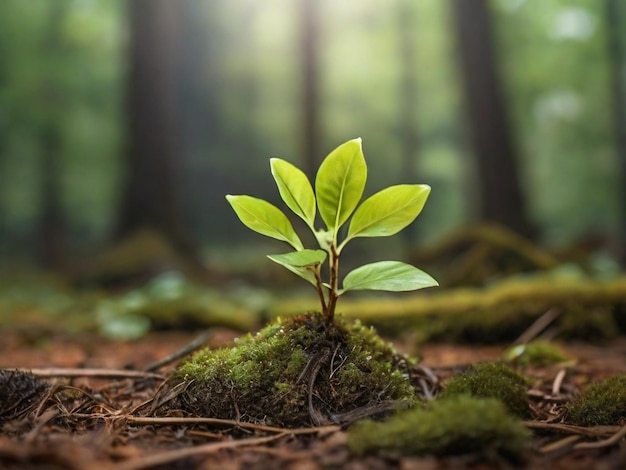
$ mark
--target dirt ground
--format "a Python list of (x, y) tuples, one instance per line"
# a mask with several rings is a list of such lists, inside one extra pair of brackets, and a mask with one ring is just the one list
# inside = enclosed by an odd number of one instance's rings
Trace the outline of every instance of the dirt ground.
[[(487, 461), (480, 454), (452, 458), (406, 457), (390, 454), (355, 457), (346, 448), (346, 431), (338, 426), (286, 429), (249, 423), (206, 419), (192, 420), (175, 416), (161, 420), (147, 416), (148, 405), (175, 362), (160, 367), (153, 362), (163, 359), (192, 342), (198, 334), (175, 332), (155, 332), (136, 342), (109, 341), (92, 334), (53, 334), (5, 328), (0, 334), (0, 368), (7, 370), (25, 369), (53, 384), (38, 395), (26, 384), (19, 398), (8, 395), (16, 404), (0, 404), (1, 409), (25, 410), (0, 423), (0, 469), (209, 469), (277, 468), (306, 470), (320, 468), (375, 469), (488, 469), (493, 468), (626, 469), (626, 427), (615, 426), (604, 429), (583, 429), (558, 425), (564, 410), (560, 396), (574, 394), (590, 382), (618, 373), (626, 373), (626, 336), (602, 345), (568, 344), (564, 349), (576, 362), (525, 371), (537, 380), (531, 389), (534, 419), (526, 423), (534, 432), (534, 447), (521, 462)], [(421, 365), (439, 381), (472, 363), (500, 358), (505, 346), (479, 346), (435, 344), (420, 347)], [(214, 329), (207, 345), (217, 347), (230, 344), (237, 333), (224, 329)], [(410, 337), (393, 341), (401, 352), (415, 353)]]

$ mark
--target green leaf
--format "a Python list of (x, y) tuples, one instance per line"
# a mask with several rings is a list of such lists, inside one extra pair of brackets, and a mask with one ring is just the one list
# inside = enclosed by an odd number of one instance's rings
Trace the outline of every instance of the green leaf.
[(398, 291), (409, 291), (438, 285), (437, 281), (426, 273), (411, 265), (402, 262), (394, 261), (382, 261), (369, 264), (356, 268), (345, 276), (343, 283), (343, 289), (342, 293), (351, 290), (375, 290)]
[(412, 222), (419, 214), (423, 208), (431, 188), (427, 185), (395, 185), (382, 190), (365, 200), (356, 210), (350, 223), (348, 233), (344, 245), (350, 238), (361, 237), (381, 237), (394, 235)]
[(303, 245), (292, 225), (283, 212), (275, 206), (264, 200), (245, 195), (227, 195), (226, 198), (233, 208), (242, 223), (252, 230), (269, 237), (284, 241), (288, 243), (297, 250), (303, 250)]
[(335, 237), (341, 225), (350, 217), (361, 198), (365, 186), (367, 175), (367, 169), (361, 145), (361, 139), (357, 138), (349, 141), (339, 146), (328, 155), (321, 164), (316, 177), (315, 188), (319, 212), (328, 230), (332, 231)]
[(331, 251), (331, 245), (333, 242), (333, 238), (334, 232), (321, 229), (314, 232), (317, 241), (319, 245), (324, 251), (329, 252)]
[(281, 265), (316, 286), (316, 279), (312, 269), (317, 269), (318, 266), (325, 261), (327, 254), (321, 250), (315, 250), (305, 249), (303, 250), (284, 254), (272, 255), (266, 255), (269, 259)]
[(295, 267), (307, 267), (319, 265), (325, 261), (327, 255), (325, 251), (319, 250), (304, 249), (304, 250), (283, 254), (271, 255), (267, 255), (271, 260), (276, 262), (279, 264), (288, 264)]
[(311, 185), (306, 175), (299, 169), (287, 161), (277, 158), (272, 158), (270, 161), (271, 172), (276, 182), (281, 197), (286, 204), (293, 212), (304, 220), (311, 229), (313, 230), (316, 208), (315, 196)]

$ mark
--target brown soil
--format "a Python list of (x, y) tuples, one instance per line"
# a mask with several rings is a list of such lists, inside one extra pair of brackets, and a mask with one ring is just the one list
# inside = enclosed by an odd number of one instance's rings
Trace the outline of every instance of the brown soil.
[[(626, 336), (604, 345), (570, 344), (564, 348), (576, 361), (575, 365), (559, 365), (524, 371), (537, 379), (531, 390), (533, 419), (526, 424), (535, 432), (535, 449), (520, 463), (486, 462), (477, 455), (442, 459), (375, 455), (355, 458), (346, 448), (345, 430), (333, 425), (298, 429), (284, 429), (235, 421), (204, 419), (193, 420), (179, 416), (155, 419), (147, 416), (152, 400), (174, 363), (170, 363), (152, 373), (144, 372), (146, 366), (169, 355), (193, 341), (194, 335), (181, 333), (153, 333), (139, 341), (131, 343), (106, 340), (90, 334), (71, 335), (6, 329), (0, 332), (0, 368), (34, 370), (34, 376), (55, 375), (41, 379), (53, 385), (25, 390), (22, 399), (5, 398), (9, 403), (0, 403), (0, 410), (6, 410), (0, 421), (0, 469), (143, 469), (274, 468), (297, 469), (336, 468), (361, 469), (369, 468), (434, 469), (462, 468), (483, 469), (495, 468), (616, 469), (626, 468), (626, 444), (623, 428), (615, 426), (602, 429), (580, 428), (559, 425), (564, 412), (563, 400), (592, 381), (626, 371)], [(504, 348), (439, 344), (421, 347), (422, 367), (415, 374), (442, 380), (472, 363), (499, 358)], [(228, 345), (237, 334), (226, 329), (214, 331), (208, 343), (212, 347)], [(405, 352), (412, 352), (412, 341), (396, 339), (396, 345)]]

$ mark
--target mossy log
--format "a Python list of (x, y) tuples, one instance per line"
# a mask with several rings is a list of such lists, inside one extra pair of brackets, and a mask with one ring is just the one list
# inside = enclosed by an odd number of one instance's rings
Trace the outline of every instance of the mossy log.
[[(557, 280), (547, 277), (532, 278), (504, 281), (485, 288), (442, 289), (404, 296), (396, 299), (376, 297), (351, 300), (343, 298), (338, 310), (348, 317), (355, 317), (385, 333), (396, 334), (411, 331), (416, 332), (422, 340), (444, 340), (489, 343), (505, 342), (514, 340), (539, 317), (552, 309), (556, 309), (559, 314), (553, 325), (561, 337), (594, 340), (606, 339), (626, 330), (626, 277), (609, 282), (596, 282), (588, 280)], [(308, 309), (315, 305), (312, 301), (294, 300), (274, 306), (273, 313), (283, 316)]]

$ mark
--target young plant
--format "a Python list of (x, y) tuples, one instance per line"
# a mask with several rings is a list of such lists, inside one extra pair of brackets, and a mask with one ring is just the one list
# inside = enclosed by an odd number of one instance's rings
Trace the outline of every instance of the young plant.
[[(252, 230), (291, 245), (295, 251), (283, 254), (268, 255), (269, 259), (281, 265), (312, 284), (316, 288), (327, 323), (332, 323), (338, 298), (346, 292), (353, 290), (409, 291), (439, 285), (431, 276), (411, 265), (397, 261), (381, 261), (360, 266), (347, 274), (340, 285), (339, 274), (340, 256), (347, 243), (357, 237), (383, 237), (395, 234), (410, 224), (420, 213), (430, 192), (430, 186), (415, 184), (394, 185), (380, 191), (359, 204), (364, 190), (367, 176), (367, 167), (362, 150), (361, 139), (357, 138), (340, 145), (329, 154), (320, 165), (315, 180), (315, 193), (306, 175), (291, 163), (277, 158), (270, 159), (270, 167), (281, 197), (287, 206), (302, 219), (314, 234), (320, 249), (306, 249), (285, 214), (275, 206), (264, 200), (245, 195), (227, 195), (226, 198), (243, 224)], [(316, 211), (325, 225), (324, 229), (315, 229)], [(339, 230), (350, 219), (345, 237), (339, 240)], [(328, 259), (328, 273), (326, 281), (322, 276), (322, 266)]]

